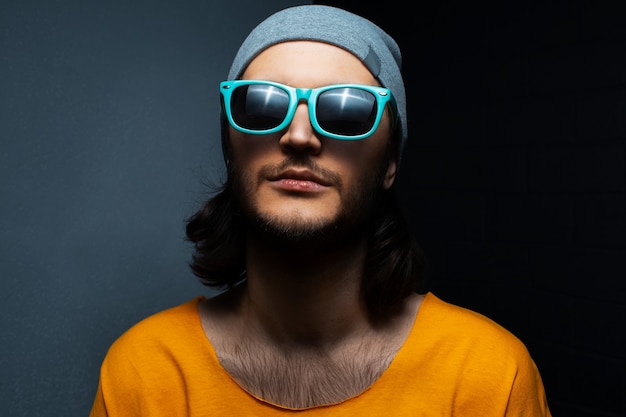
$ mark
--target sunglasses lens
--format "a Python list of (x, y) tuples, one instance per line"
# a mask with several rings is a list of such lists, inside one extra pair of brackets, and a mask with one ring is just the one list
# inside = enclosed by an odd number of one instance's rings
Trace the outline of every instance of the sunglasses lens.
[(231, 100), (231, 110), (232, 116), (236, 124), (241, 127), (252, 130), (267, 130), (278, 126), (284, 121), (289, 107), (289, 96), (287, 92), (275, 86), (259, 84), (252, 84), (237, 87), (232, 93)]
[(316, 116), (318, 124), (326, 131), (334, 134), (346, 136), (354, 136), (363, 134), (369, 132), (372, 128), (375, 122), (377, 113), (377, 104), (376, 97), (370, 92), (364, 90), (353, 88), (335, 88), (337, 89), (327, 90), (319, 95), (316, 105)]

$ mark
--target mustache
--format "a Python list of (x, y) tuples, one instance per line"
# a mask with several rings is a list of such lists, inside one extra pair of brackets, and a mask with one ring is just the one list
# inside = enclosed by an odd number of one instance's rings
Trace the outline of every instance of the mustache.
[(300, 169), (306, 169), (322, 179), (326, 182), (333, 184), (339, 187), (342, 185), (342, 180), (339, 174), (331, 170), (321, 167), (309, 157), (304, 157), (290, 156), (278, 164), (268, 164), (261, 167), (259, 171), (258, 178), (260, 182), (264, 178), (278, 176), (283, 172), (291, 168)]

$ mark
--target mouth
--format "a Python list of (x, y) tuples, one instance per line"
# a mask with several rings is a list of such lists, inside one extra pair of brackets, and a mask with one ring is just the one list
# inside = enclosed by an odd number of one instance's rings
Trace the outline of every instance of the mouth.
[(299, 169), (291, 168), (269, 177), (268, 180), (280, 187), (294, 191), (315, 191), (331, 185), (330, 181), (306, 169)]

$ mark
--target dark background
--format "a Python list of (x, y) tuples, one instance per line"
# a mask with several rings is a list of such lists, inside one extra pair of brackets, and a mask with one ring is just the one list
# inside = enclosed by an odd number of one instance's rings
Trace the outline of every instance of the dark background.
[(400, 191), (418, 237), (430, 261), (429, 288), (444, 299), (482, 312), (509, 328), (525, 342), (541, 370), (554, 417), (626, 416), (626, 194), (626, 17), (623, 1), (517, 1), (501, 2), (448, 0), (436, 2), (377, 2), (339, 1), (314, 2), (344, 7), (370, 18), (396, 37), (403, 51), (409, 108), (409, 140), (401, 173)]
[[(217, 87), (246, 32), (271, 12), (303, 1), (114, 1), (97, 3), (76, 0), (0, 1), (0, 288), (4, 298), (0, 306), (0, 416), (87, 416), (95, 391), (100, 363), (110, 343), (126, 328), (149, 314), (207, 292), (186, 268), (191, 249), (184, 241), (184, 220), (207, 195), (206, 181), (219, 179), (223, 169), (219, 147)], [(626, 302), (626, 16), (619, 8), (620, 2), (544, 1), (493, 2), (456, 0), (433, 2), (323, 2), (348, 8), (370, 18), (396, 37), (402, 48), (409, 104), (409, 139), (398, 186), (411, 224), (431, 263), (425, 286), (442, 298), (484, 313), (510, 329), (525, 342), (541, 370), (554, 417), (626, 416)]]

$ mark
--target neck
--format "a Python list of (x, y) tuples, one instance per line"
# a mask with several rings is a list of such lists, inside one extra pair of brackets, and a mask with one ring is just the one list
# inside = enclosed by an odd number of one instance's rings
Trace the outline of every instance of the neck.
[(278, 343), (318, 346), (335, 344), (355, 334), (369, 326), (368, 314), (360, 294), (361, 281), (363, 276), (366, 251), (366, 239), (362, 237), (348, 243), (323, 244), (297, 247), (269, 242), (255, 235), (249, 235), (247, 242), (247, 287), (245, 303), (251, 326), (273, 341)]

